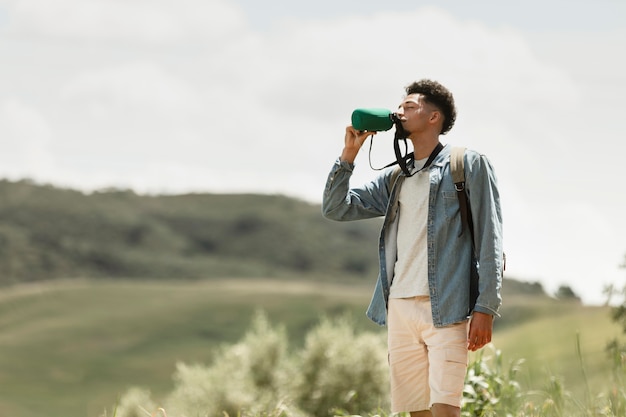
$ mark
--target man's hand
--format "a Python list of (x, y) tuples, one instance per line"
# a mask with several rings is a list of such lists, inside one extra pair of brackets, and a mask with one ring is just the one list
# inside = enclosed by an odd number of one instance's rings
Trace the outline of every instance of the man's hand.
[(344, 148), (340, 158), (342, 161), (346, 161), (353, 164), (360, 149), (367, 138), (377, 133), (376, 132), (362, 131), (358, 131), (351, 126), (347, 126), (346, 129), (344, 143)]
[(493, 325), (493, 317), (492, 315), (479, 312), (474, 312), (471, 317), (468, 335), (468, 350), (475, 351), (483, 347), (491, 342)]

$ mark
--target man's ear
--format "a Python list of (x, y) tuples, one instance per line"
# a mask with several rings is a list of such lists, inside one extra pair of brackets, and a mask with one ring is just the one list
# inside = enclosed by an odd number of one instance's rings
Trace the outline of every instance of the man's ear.
[(443, 116), (440, 111), (436, 110), (432, 112), (429, 121), (430, 123), (435, 124), (439, 122), (443, 123)]

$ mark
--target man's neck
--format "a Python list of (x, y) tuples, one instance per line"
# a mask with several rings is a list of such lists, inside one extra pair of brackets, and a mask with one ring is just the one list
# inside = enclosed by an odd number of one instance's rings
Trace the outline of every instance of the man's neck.
[(413, 150), (415, 159), (418, 160), (428, 158), (435, 148), (439, 142), (439, 138), (437, 134), (436, 136), (431, 137), (409, 138), (412, 142), (413, 146)]

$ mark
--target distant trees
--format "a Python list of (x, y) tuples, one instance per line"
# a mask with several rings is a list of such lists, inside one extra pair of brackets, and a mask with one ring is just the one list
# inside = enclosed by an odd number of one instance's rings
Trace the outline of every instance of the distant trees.
[(554, 294), (556, 299), (563, 300), (575, 300), (579, 301), (581, 300), (579, 296), (574, 292), (570, 286), (565, 285), (561, 285)]
[[(616, 296), (621, 297), (621, 303), (614, 306), (611, 311), (611, 316), (612, 320), (620, 325), (624, 334), (626, 334), (626, 284), (621, 288), (616, 287), (612, 284), (605, 287), (605, 293), (607, 296), (607, 302), (610, 302), (611, 299)], [(612, 356), (617, 368), (624, 367), (624, 358), (626, 358), (626, 344), (621, 343), (619, 339), (617, 338), (609, 341), (606, 350)], [(622, 268), (626, 268), (626, 256), (625, 254), (624, 261), (620, 267)]]

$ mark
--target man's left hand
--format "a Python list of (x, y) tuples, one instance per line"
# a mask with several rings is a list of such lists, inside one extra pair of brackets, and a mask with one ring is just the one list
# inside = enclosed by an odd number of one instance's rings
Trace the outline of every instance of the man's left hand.
[(474, 312), (470, 320), (468, 336), (468, 350), (475, 351), (483, 347), (491, 342), (493, 325), (493, 317), (492, 315), (479, 312)]

